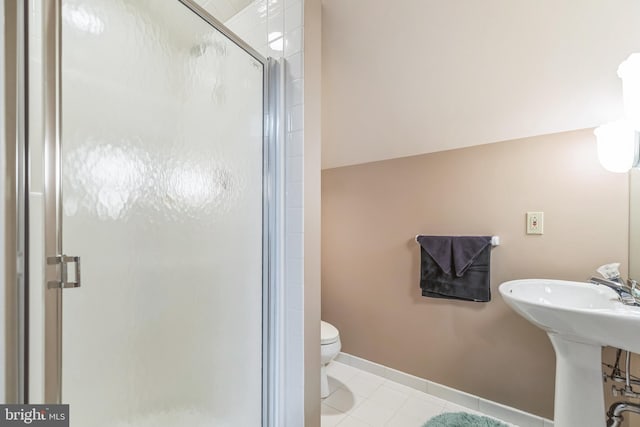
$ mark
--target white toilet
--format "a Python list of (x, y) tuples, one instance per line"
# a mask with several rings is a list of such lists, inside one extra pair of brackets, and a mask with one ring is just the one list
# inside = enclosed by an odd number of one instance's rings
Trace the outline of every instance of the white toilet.
[(337, 355), (340, 351), (341, 347), (339, 332), (334, 326), (327, 322), (321, 321), (321, 397), (326, 398), (329, 394), (328, 377), (327, 379), (326, 367)]

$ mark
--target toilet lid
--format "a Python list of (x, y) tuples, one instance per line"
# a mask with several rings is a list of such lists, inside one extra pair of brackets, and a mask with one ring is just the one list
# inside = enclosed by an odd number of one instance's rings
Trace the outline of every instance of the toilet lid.
[(338, 340), (339, 336), (338, 330), (334, 326), (327, 322), (321, 321), (321, 345), (330, 344)]

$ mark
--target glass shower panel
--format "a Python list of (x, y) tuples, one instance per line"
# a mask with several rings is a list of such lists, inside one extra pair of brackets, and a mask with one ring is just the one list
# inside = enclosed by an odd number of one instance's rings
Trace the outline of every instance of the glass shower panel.
[(136, 0), (64, 0), (62, 10), (62, 170), (63, 246), (66, 254), (82, 256), (82, 287), (63, 291), (63, 330), (62, 401), (70, 404), (72, 427), (255, 426), (261, 425), (262, 341), (263, 65), (178, 1)]

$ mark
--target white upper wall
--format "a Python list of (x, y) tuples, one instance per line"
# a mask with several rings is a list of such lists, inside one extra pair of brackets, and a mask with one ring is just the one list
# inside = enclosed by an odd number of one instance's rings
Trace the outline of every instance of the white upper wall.
[(323, 0), (323, 168), (328, 168), (413, 155), (536, 135), (597, 126), (620, 116), (622, 109), (621, 84), (616, 74), (617, 66), (633, 52), (640, 52), (640, 0), (482, 0)]

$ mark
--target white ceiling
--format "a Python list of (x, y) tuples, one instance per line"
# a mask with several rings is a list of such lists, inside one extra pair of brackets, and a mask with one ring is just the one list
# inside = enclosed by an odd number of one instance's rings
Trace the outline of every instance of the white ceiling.
[(233, 16), (245, 8), (254, 1), (252, 0), (197, 0), (201, 5), (218, 20), (224, 23)]
[(342, 166), (595, 126), (621, 116), (621, 85), (616, 73), (618, 64), (632, 52), (640, 50), (640, 1), (636, 0), (393, 0), (323, 0), (323, 168)]

